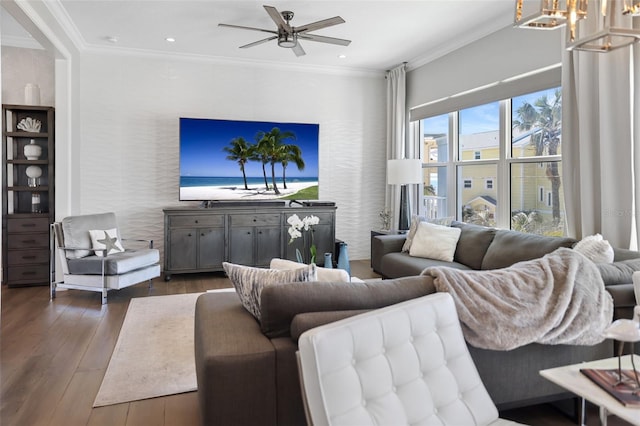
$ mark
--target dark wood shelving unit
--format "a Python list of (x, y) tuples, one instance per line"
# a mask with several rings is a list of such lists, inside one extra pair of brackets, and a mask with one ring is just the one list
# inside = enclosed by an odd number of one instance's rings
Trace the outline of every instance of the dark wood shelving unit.
[[(13, 287), (40, 285), (49, 285), (50, 265), (49, 226), (55, 219), (54, 207), (55, 203), (54, 184), (55, 180), (54, 149), (55, 145), (54, 108), (45, 106), (17, 105), (3, 104), (2, 109), (2, 239), (2, 276), (3, 284)], [(40, 124), (40, 131), (19, 129), (18, 124), (28, 119), (37, 120)], [(41, 152), (37, 159), (28, 159), (25, 154), (25, 145), (37, 145)], [(39, 167), (41, 174), (39, 178), (29, 179), (27, 175), (27, 169), (33, 166)]]

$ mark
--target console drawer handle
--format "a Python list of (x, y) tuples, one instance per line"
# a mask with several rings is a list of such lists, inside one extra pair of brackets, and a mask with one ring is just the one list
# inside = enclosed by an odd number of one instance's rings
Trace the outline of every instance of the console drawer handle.
[(26, 255), (21, 257), (23, 258), (21, 259), (30, 260), (34, 259), (37, 257), (33, 255), (28, 256)]
[(26, 271), (21, 274), (23, 275), (36, 275), (36, 272), (34, 271)]
[(34, 223), (24, 223), (20, 225), (23, 227), (34, 227), (37, 225)]
[(22, 242), (26, 244), (32, 244), (36, 242), (36, 240), (32, 239), (30, 240), (23, 240)]

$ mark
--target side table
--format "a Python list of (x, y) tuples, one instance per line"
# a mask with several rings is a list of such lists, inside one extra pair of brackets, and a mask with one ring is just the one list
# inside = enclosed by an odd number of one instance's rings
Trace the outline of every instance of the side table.
[[(628, 408), (600, 387), (590, 379), (580, 372), (580, 369), (590, 368), (601, 369), (614, 369), (618, 367), (618, 357), (605, 359), (543, 370), (539, 371), (541, 376), (582, 398), (582, 418), (584, 422), (584, 411), (585, 407), (584, 400), (587, 400), (600, 407), (600, 423), (606, 426), (608, 414), (613, 414), (634, 425), (640, 425), (640, 410), (637, 408)], [(627, 369), (631, 368), (631, 356), (636, 357), (634, 362), (639, 363), (640, 359), (638, 355), (626, 355), (622, 357), (622, 368)]]

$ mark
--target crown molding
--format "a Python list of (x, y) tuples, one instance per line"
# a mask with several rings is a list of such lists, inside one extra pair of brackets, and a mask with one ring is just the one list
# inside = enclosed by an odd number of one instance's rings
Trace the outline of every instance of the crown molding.
[(43, 3), (61, 28), (70, 40), (79, 51), (82, 51), (86, 48), (87, 44), (77, 27), (73, 22), (71, 18), (59, 0), (50, 0)]
[(1, 46), (12, 47), (29, 49), (46, 50), (36, 40), (31, 37), (12, 36), (8, 35), (3, 35), (1, 38)]
[(173, 52), (168, 52), (143, 49), (116, 47), (107, 47), (99, 45), (87, 45), (84, 52), (89, 54), (123, 56), (130, 56), (141, 58), (186, 61), (204, 62), (222, 65), (250, 67), (271, 69), (281, 71), (289, 71), (306, 72), (320, 74), (352, 76), (369, 77), (380, 77), (384, 78), (385, 72), (381, 70), (362, 68), (336, 67), (312, 65), (303, 65), (286, 62), (234, 58)]

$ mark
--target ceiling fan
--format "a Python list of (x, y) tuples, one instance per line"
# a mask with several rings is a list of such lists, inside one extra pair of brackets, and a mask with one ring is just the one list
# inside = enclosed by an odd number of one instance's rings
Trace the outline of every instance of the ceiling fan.
[(247, 48), (262, 44), (276, 39), (279, 46), (285, 48), (291, 48), (296, 56), (302, 56), (306, 54), (298, 40), (305, 40), (347, 46), (352, 42), (348, 40), (311, 34), (309, 32), (346, 22), (339, 16), (318, 21), (298, 27), (291, 26), (290, 22), (295, 14), (290, 11), (285, 11), (279, 12), (275, 7), (264, 5), (263, 7), (277, 26), (276, 30), (265, 29), (229, 24), (219, 23), (218, 26), (264, 32), (274, 34), (274, 35), (264, 39), (241, 46), (239, 48)]

